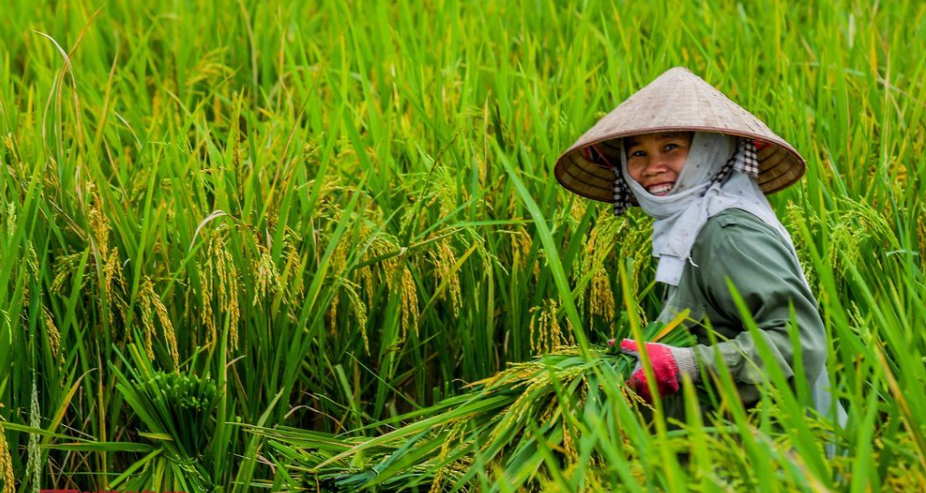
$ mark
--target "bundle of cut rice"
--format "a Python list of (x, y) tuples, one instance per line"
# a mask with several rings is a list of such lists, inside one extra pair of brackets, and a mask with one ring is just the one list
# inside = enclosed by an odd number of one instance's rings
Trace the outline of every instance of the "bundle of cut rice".
[[(620, 397), (627, 403), (640, 401), (622, 385), (636, 363), (635, 359), (605, 347), (592, 348), (586, 358), (577, 347), (564, 347), (533, 361), (515, 364), (491, 377), (471, 384), (464, 394), (447, 399), (436, 405), (353, 431), (352, 436), (367, 433), (372, 429), (392, 429), (376, 437), (343, 437), (295, 429), (259, 429), (254, 431), (265, 435), (291, 477), (302, 475), (309, 489), (353, 491), (375, 487), (376, 491), (452, 491), (469, 490), (481, 470), (516, 489), (541, 485), (550, 479), (549, 464), (554, 461), (556, 471), (566, 471), (580, 463), (579, 441), (595, 434), (594, 429), (620, 432), (619, 409), (609, 398)], [(651, 324), (643, 330), (643, 339), (687, 346), (688, 335), (667, 325)], [(584, 462), (602, 460), (592, 456), (582, 458)], [(587, 481), (594, 481), (594, 474), (587, 474)]]

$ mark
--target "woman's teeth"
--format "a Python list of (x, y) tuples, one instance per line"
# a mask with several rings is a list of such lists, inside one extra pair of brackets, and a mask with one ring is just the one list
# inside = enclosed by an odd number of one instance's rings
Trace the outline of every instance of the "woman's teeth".
[(667, 183), (665, 184), (659, 184), (648, 188), (648, 192), (653, 195), (664, 195), (672, 190), (673, 184), (671, 183)]

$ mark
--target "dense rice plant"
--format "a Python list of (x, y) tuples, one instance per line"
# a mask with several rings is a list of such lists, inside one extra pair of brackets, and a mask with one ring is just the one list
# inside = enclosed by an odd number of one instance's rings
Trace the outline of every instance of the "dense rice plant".
[[(436, 405), (472, 391), (468, 386), (563, 342), (538, 326), (543, 317), (583, 352), (658, 312), (663, 292), (653, 284), (647, 220), (638, 213), (615, 221), (604, 206), (580, 201), (561, 190), (550, 173), (553, 160), (599, 117), (671, 65), (686, 65), (761, 117), (806, 156), (809, 170), (799, 186), (770, 198), (791, 232), (817, 295), (830, 337), (828, 370), (835, 395), (849, 411), (846, 427), (835, 426), (834, 415), (805, 417), (801, 385), (770, 385), (756, 409), (746, 413), (722, 385), (710, 398), (727, 411), (671, 432), (656, 419), (649, 428), (630, 412), (620, 416), (628, 434), (609, 433), (601, 416), (626, 408), (618, 379), (605, 385), (608, 409), (582, 414), (579, 462), (564, 461), (558, 449), (542, 450), (545, 471), (533, 487), (564, 491), (592, 490), (591, 474), (612, 490), (920, 491), (926, 482), (924, 280), (926, 149), (926, 63), (916, 48), (926, 39), (926, 6), (916, 1), (872, 2), (830, 0), (798, 5), (779, 0), (682, 2), (338, 2), (334, 1), (140, 2), (131, 0), (30, 2), (6, 1), (0, 19), (0, 477), (4, 489), (157, 487), (160, 479), (193, 490), (281, 489), (297, 480), (288, 476), (282, 439), (271, 442), (247, 429), (298, 429), (318, 440), (336, 434), (326, 457), (334, 457), (385, 430), (370, 427), (403, 416), (431, 417)], [(191, 418), (209, 432), (197, 436), (147, 415), (159, 390), (145, 386), (157, 375), (215, 385), (215, 401)], [(477, 489), (510, 488), (493, 464), (472, 462)], [(350, 457), (356, 473), (399, 442)], [(842, 452), (831, 459), (822, 450), (823, 439), (835, 441)], [(442, 485), (460, 480), (460, 469), (447, 468)], [(171, 404), (160, 414), (191, 413), (193, 409)], [(673, 459), (684, 448), (692, 459), (686, 468)], [(591, 455), (606, 459), (584, 467)]]

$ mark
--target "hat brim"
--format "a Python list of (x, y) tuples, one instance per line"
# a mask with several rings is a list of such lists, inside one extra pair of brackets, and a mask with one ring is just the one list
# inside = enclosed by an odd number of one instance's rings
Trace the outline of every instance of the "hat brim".
[(554, 174), (558, 182), (566, 189), (581, 196), (594, 200), (607, 203), (614, 203), (614, 171), (586, 159), (581, 151), (586, 147), (634, 135), (670, 132), (711, 132), (752, 139), (765, 144), (757, 153), (759, 168), (757, 183), (762, 191), (767, 195), (780, 191), (800, 180), (806, 170), (805, 160), (784, 140), (770, 141), (768, 137), (747, 132), (734, 132), (727, 129), (700, 127), (675, 127), (650, 128), (640, 132), (620, 132), (595, 141), (572, 147), (559, 157), (554, 168)]

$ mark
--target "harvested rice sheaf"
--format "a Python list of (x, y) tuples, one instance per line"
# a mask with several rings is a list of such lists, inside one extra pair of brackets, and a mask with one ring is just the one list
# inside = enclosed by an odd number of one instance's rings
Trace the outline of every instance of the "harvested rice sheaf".
[[(323, 491), (354, 491), (375, 486), (378, 492), (416, 488), (433, 491), (467, 490), (475, 486), (480, 470), (517, 488), (539, 489), (551, 473), (543, 455), (553, 456), (559, 470), (571, 474), (580, 459), (578, 448), (584, 430), (592, 429), (585, 416), (607, 416), (605, 426), (612, 431), (621, 429), (615, 415), (608, 410), (609, 396), (623, 395), (619, 382), (626, 380), (636, 363), (635, 359), (606, 347), (591, 348), (587, 358), (575, 345), (559, 348), (532, 361), (514, 364), (489, 378), (470, 384), (462, 395), (450, 398), (436, 405), (366, 427), (348, 435), (337, 436), (294, 429), (259, 430), (274, 451), (288, 458), (291, 474), (303, 477), (305, 486)], [(688, 336), (681, 330), (670, 331), (661, 341), (677, 345), (688, 345)], [(644, 339), (651, 340), (664, 331), (662, 325), (653, 323), (644, 329)], [(378, 436), (358, 437), (372, 429), (392, 430)], [(626, 400), (637, 400), (635, 396), (623, 394)]]

